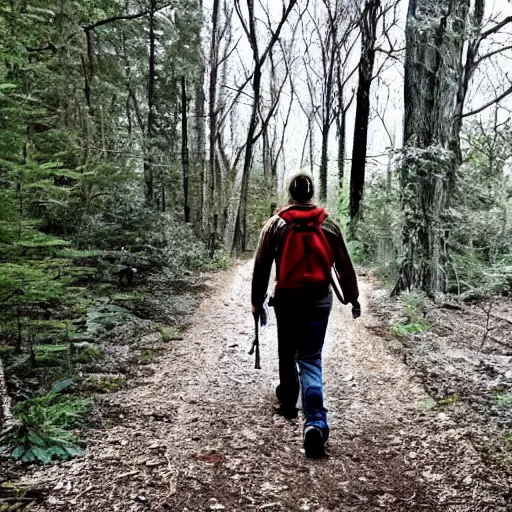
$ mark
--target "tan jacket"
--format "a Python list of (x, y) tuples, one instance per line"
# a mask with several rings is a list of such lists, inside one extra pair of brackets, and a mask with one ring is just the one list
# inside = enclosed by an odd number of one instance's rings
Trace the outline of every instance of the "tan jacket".
[[(261, 233), (256, 253), (252, 283), (252, 305), (259, 308), (263, 303), (267, 289), (273, 262), (275, 259), (278, 272), (284, 241), (291, 226), (276, 214), (266, 222)], [(334, 264), (340, 277), (339, 281), (346, 303), (353, 303), (358, 299), (359, 293), (357, 282), (357, 278), (338, 223), (327, 217), (322, 226), (335, 258)], [(312, 203), (296, 205), (297, 208), (317, 208)]]

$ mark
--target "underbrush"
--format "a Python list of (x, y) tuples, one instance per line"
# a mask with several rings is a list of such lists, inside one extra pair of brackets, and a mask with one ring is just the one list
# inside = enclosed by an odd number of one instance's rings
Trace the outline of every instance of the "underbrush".
[(426, 305), (425, 307), (426, 296), (418, 291), (414, 293), (404, 294), (402, 297), (402, 307), (400, 317), (396, 320), (391, 322), (390, 327), (391, 334), (399, 338), (404, 338), (412, 334), (420, 333), (428, 329), (429, 325), (426, 319)]
[[(483, 297), (497, 295), (512, 296), (512, 176), (509, 171), (512, 140), (509, 128), (505, 125), (498, 128), (489, 125), (489, 131), (496, 136), (488, 137), (480, 124), (466, 127), (463, 163), (457, 171), (457, 178), (449, 208), (440, 215), (438, 229), (445, 232), (441, 257), (442, 273), (445, 278), (444, 289), (450, 294), (465, 298), (470, 295)], [(419, 219), (433, 215), (428, 205), (416, 205), (417, 211), (412, 211), (413, 206), (404, 200), (405, 191), (400, 184), (400, 167), (405, 160), (398, 159), (392, 172), (374, 172), (366, 184), (361, 216), (349, 242), (351, 253), (355, 261), (376, 269), (376, 273), (391, 290), (396, 285), (404, 256), (403, 238), (410, 242), (417, 233), (404, 233), (405, 218)], [(338, 207), (340, 218), (347, 219), (345, 190)]]
[(55, 460), (65, 460), (83, 453), (82, 442), (77, 431), (85, 425), (86, 418), (92, 407), (92, 401), (88, 399), (62, 396), (62, 393), (72, 385), (72, 380), (56, 383), (48, 393), (26, 400), (17, 404), (14, 409), (14, 422), (12, 426), (0, 435), (0, 443), (6, 446), (14, 459), (24, 462), (38, 462), (47, 464)]
[(196, 292), (193, 288), (182, 291), (173, 289), (173, 283), (192, 281), (195, 273), (225, 269), (230, 265), (229, 258), (220, 251), (211, 260), (204, 245), (191, 228), (173, 214), (157, 212), (147, 207), (141, 196), (121, 189), (107, 198), (102, 208), (83, 216), (66, 240), (40, 231), (41, 226), (56, 228), (58, 221), (68, 218), (53, 208), (51, 223), (35, 222), (23, 226), (23, 248), (16, 241), (16, 233), (0, 234), (0, 366), (4, 369), (6, 382), (14, 404), (14, 425), (1, 435), (0, 442), (16, 460), (44, 464), (81, 454), (85, 445), (79, 431), (87, 426), (86, 420), (92, 409), (91, 394), (116, 392), (124, 386), (132, 364), (151, 361), (157, 356), (151, 350), (139, 351), (133, 343), (162, 323), (170, 324), (161, 328), (161, 341), (169, 342), (180, 338), (180, 330), (184, 315), (193, 309), (195, 301), (182, 299)]

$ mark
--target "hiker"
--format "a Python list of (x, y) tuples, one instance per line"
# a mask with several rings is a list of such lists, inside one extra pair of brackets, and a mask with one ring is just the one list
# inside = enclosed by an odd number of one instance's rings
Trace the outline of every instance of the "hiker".
[(292, 178), (289, 187), (289, 203), (267, 222), (262, 230), (255, 258), (252, 286), (252, 313), (257, 316), (264, 303), (273, 261), (277, 261), (275, 291), (272, 300), (277, 318), (279, 365), (279, 384), (275, 392), (281, 405), (276, 411), (288, 419), (297, 418), (298, 412), (296, 407), (300, 388), (302, 391), (302, 405), (305, 418), (304, 437), (304, 446), (307, 457), (320, 457), (325, 454), (324, 445), (328, 438), (329, 431), (323, 397), (322, 364), (321, 356), (329, 316), (332, 304), (331, 271), (334, 265), (334, 272), (341, 290), (344, 304), (351, 304), (354, 319), (360, 316), (357, 279), (338, 224), (327, 216), (326, 211), (311, 202), (314, 194), (313, 179), (307, 174), (301, 173)]

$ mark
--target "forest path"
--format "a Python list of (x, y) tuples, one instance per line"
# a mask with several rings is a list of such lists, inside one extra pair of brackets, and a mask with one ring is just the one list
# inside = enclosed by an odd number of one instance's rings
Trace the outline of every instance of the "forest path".
[(182, 342), (172, 342), (130, 387), (108, 397), (121, 415), (110, 429), (92, 431), (88, 453), (84, 458), (41, 469), (35, 467), (23, 482), (50, 490), (45, 502), (28, 506), (31, 511), (134, 511), (139, 510), (204, 511), (211, 510), (244, 511), (256, 510), (277, 511), (470, 511), (499, 510), (479, 478), (479, 458), (449, 414), (421, 409), (427, 396), (406, 365), (389, 350), (381, 329), (369, 310), (373, 290), (371, 281), (361, 280), (363, 318), (353, 322), (349, 308), (334, 302), (324, 353), (325, 402), (329, 412), (331, 431), (327, 459), (312, 461), (305, 458), (302, 450), (302, 418), (292, 424), (273, 413), (274, 391), (277, 380), (277, 357), (275, 319), (272, 314), (270, 326), (261, 333), (262, 371), (253, 370), (253, 358), (247, 354), (252, 338), (253, 321), (249, 311), (251, 261), (214, 276), (208, 284), (212, 291), (196, 312), (193, 325)]

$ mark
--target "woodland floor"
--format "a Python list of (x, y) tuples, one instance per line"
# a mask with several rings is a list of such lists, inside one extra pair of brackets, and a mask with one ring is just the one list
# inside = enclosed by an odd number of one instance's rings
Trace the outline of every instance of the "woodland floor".
[[(435, 366), (439, 376), (444, 370), (439, 357), (420, 366), (418, 352), (390, 337), (372, 278), (361, 278), (363, 317), (353, 322), (349, 308), (334, 304), (324, 354), (326, 405), (330, 412), (331, 436), (326, 460), (307, 461), (302, 450), (302, 418), (293, 424), (274, 414), (277, 362), (275, 318), (261, 336), (263, 371), (253, 370), (253, 358), (247, 354), (252, 338), (252, 318), (249, 312), (251, 263), (244, 263), (230, 271), (210, 276), (205, 297), (182, 341), (167, 343), (152, 363), (141, 367), (124, 390), (102, 397), (102, 406), (115, 420), (109, 429), (89, 431), (89, 448), (85, 457), (47, 467), (29, 467), (17, 484), (46, 490), (43, 500), (29, 504), (27, 511), (200, 511), (215, 510), (318, 511), (512, 511), (511, 472), (504, 471), (503, 460), (485, 456), (482, 446), (474, 443), (476, 436), (491, 444), (501, 433), (491, 420), (486, 426), (478, 409), (455, 400), (443, 407), (426, 407), (436, 379), (428, 369)], [(146, 335), (141, 344), (158, 344), (158, 336)], [(441, 384), (450, 380), (442, 376)]]

